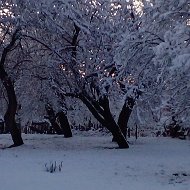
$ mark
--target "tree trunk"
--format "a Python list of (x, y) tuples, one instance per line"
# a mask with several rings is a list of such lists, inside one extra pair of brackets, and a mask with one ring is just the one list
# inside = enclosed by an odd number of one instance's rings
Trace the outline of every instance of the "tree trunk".
[(106, 122), (106, 126), (111, 133), (112, 133), (113, 137), (115, 140), (115, 141), (119, 146), (119, 148), (129, 148), (129, 146), (127, 142), (126, 137), (123, 135), (121, 130), (115, 121), (111, 113), (109, 105), (109, 99), (105, 96), (101, 99), (100, 103), (101, 105), (104, 109), (104, 115), (103, 113)]
[(21, 131), (17, 128), (15, 118), (17, 107), (17, 101), (13, 84), (11, 80), (8, 76), (7, 72), (6, 72), (4, 67), (7, 56), (10, 51), (11, 51), (19, 37), (18, 34), (20, 30), (21, 29), (16, 29), (13, 34), (10, 42), (3, 50), (0, 62), (0, 78), (6, 90), (8, 99), (8, 107), (6, 112), (4, 116), (5, 123), (6, 127), (10, 131), (14, 145), (10, 146), (11, 147), (19, 146), (23, 144), (23, 141), (21, 135)]
[(119, 127), (125, 138), (126, 138), (127, 134), (127, 125), (131, 114), (135, 103), (135, 100), (133, 98), (129, 98), (128, 96), (127, 100), (123, 106), (121, 111), (119, 115), (118, 122)]
[(81, 95), (77, 98), (80, 98), (85, 105), (86, 105), (89, 110), (99, 122), (109, 130), (112, 134), (115, 140), (119, 147), (120, 148), (129, 148), (129, 146), (119, 127), (115, 121), (111, 113), (109, 105), (109, 99), (105, 96), (102, 98), (101, 98), (99, 102), (95, 102), (88, 97), (84, 96), (85, 95)]
[(137, 141), (138, 135), (138, 127), (136, 123), (135, 132), (135, 137)]
[(5, 126), (7, 127), (11, 134), (12, 138), (14, 144), (10, 147), (14, 147), (19, 146), (23, 144), (23, 139), (22, 141), (21, 133), (20, 129), (17, 128), (15, 118), (17, 107), (17, 102), (15, 93), (14, 88), (14, 87), (11, 80), (7, 75), (3, 67), (0, 67), (0, 77), (6, 90), (8, 99), (8, 107), (6, 112), (4, 116)]
[(112, 133), (114, 141), (115, 142), (119, 145), (119, 148), (129, 148), (129, 146), (126, 140), (126, 139), (119, 128), (119, 127), (112, 118), (111, 120), (110, 118), (110, 122), (107, 118), (106, 122), (107, 124), (105, 127)]
[(66, 114), (62, 111), (58, 113), (57, 116), (58, 119), (60, 123), (61, 128), (63, 131), (64, 137), (67, 138), (72, 137), (72, 134), (69, 122)]
[(56, 117), (55, 113), (53, 109), (50, 105), (46, 105), (46, 111), (48, 115), (48, 117), (47, 117), (49, 120), (53, 128), (58, 135), (60, 135), (64, 134), (63, 130), (62, 130), (56, 121)]

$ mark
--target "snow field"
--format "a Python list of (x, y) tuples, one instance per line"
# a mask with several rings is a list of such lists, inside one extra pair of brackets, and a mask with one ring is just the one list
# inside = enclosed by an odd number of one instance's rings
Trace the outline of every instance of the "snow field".
[[(176, 139), (166, 138), (152, 138), (148, 137), (144, 138), (140, 138), (136, 141), (130, 138), (130, 149), (124, 150), (117, 149), (117, 145), (111, 142), (111, 137), (85, 136), (76, 136), (69, 139), (65, 139), (61, 136), (53, 135), (23, 135), (25, 145), (16, 148), (8, 149), (0, 149), (0, 190), (14, 190), (12, 189), (26, 190), (112, 190), (190, 190), (190, 141), (184, 141)], [(50, 173), (45, 170), (45, 165), (56, 161), (57, 164), (64, 163), (61, 172)], [(0, 140), (1, 147), (11, 144), (11, 140), (9, 135), (1, 135)]]

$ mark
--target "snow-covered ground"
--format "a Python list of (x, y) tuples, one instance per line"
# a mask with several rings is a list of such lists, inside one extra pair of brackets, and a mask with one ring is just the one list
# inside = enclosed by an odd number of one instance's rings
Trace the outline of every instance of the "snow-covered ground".
[[(8, 149), (0, 149), (0, 190), (87, 190), (190, 190), (190, 140), (183, 141), (177, 139), (165, 138), (161, 137), (157, 138), (140, 138), (136, 141), (130, 139), (130, 149), (126, 150), (117, 149), (115, 144), (111, 142), (111, 137), (105, 136), (101, 137), (95, 136), (75, 136), (69, 139), (64, 139), (63, 137), (55, 135), (23, 135), (25, 145), (16, 148)], [(45, 164), (50, 165), (50, 162), (56, 162), (58, 166), (62, 161), (62, 170), (52, 173), (46, 171)], [(0, 146), (11, 145), (11, 140), (9, 135), (0, 135)]]

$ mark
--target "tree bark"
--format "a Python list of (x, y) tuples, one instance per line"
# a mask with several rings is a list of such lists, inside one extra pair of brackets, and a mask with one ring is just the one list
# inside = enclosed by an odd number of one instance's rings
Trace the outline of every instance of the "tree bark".
[(127, 134), (127, 125), (131, 114), (134, 106), (135, 104), (135, 100), (132, 98), (128, 97), (126, 102), (125, 102), (119, 115), (118, 122), (119, 127), (125, 138), (126, 138)]
[(119, 127), (115, 121), (111, 113), (112, 112), (107, 112), (106, 115), (106, 119), (105, 117), (106, 123), (105, 127), (112, 133), (114, 141), (119, 145), (119, 148), (129, 148), (129, 146), (126, 139), (122, 133)]
[(10, 79), (2, 66), (0, 66), (0, 77), (6, 90), (8, 99), (8, 107), (6, 112), (4, 116), (5, 125), (10, 132), (12, 137), (13, 143), (15, 143), (11, 146), (14, 147), (19, 146), (23, 144), (23, 141), (21, 135), (21, 131), (17, 128), (15, 118), (17, 107), (17, 102), (15, 93), (13, 84), (12, 83), (11, 79)]
[(127, 142), (126, 137), (123, 135), (121, 130), (119, 126), (115, 121), (111, 113), (109, 105), (109, 99), (105, 96), (104, 95), (102, 99), (101, 97), (100, 104), (102, 108), (103, 106), (104, 110), (104, 117), (106, 121), (106, 126), (111, 133), (112, 133), (113, 137), (119, 146), (119, 148), (129, 148), (129, 146)]
[(15, 92), (13, 84), (6, 71), (4, 66), (8, 53), (11, 51), (15, 44), (18, 38), (18, 34), (19, 30), (18, 28), (13, 34), (10, 43), (3, 50), (0, 62), (0, 78), (6, 90), (8, 99), (8, 105), (7, 110), (4, 116), (5, 124), (6, 128), (10, 131), (12, 138), (14, 144), (9, 147), (12, 147), (19, 146), (23, 144), (23, 141), (21, 135), (21, 131), (17, 128), (15, 118), (17, 107), (17, 101)]
[(55, 113), (53, 109), (50, 105), (46, 105), (46, 111), (48, 115), (48, 117), (47, 117), (49, 120), (53, 128), (58, 135), (60, 135), (64, 134), (63, 130), (62, 130), (56, 121), (56, 117)]
[(120, 148), (129, 148), (129, 146), (119, 127), (115, 121), (111, 113), (109, 105), (109, 99), (105, 96), (102, 98), (101, 98), (99, 102), (94, 102), (94, 100), (91, 100), (90, 97), (85, 96), (84, 94), (81, 94), (78, 96), (87, 107), (89, 110), (99, 122), (109, 130), (112, 134), (115, 140), (119, 147)]
[(72, 137), (72, 134), (69, 122), (66, 114), (62, 111), (58, 113), (57, 116), (58, 119), (60, 123), (60, 126), (63, 131), (64, 137), (67, 138)]

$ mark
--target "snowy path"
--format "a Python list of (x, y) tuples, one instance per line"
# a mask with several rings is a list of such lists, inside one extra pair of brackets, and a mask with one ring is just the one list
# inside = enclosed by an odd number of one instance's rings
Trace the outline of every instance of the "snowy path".
[[(69, 139), (65, 139), (61, 136), (35, 135), (24, 135), (25, 145), (16, 148), (0, 150), (0, 190), (75, 190), (163, 190), (190, 190), (190, 141), (185, 141), (167, 138), (142, 138), (137, 141), (131, 140), (131, 144), (130, 149), (126, 150), (115, 149), (116, 145), (111, 142), (111, 137), (92, 137), (76, 136)], [(45, 163), (49, 164), (52, 161), (59, 163), (63, 162), (63, 167), (61, 172), (49, 173), (45, 171)], [(11, 144), (10, 135), (0, 135), (0, 144)]]

